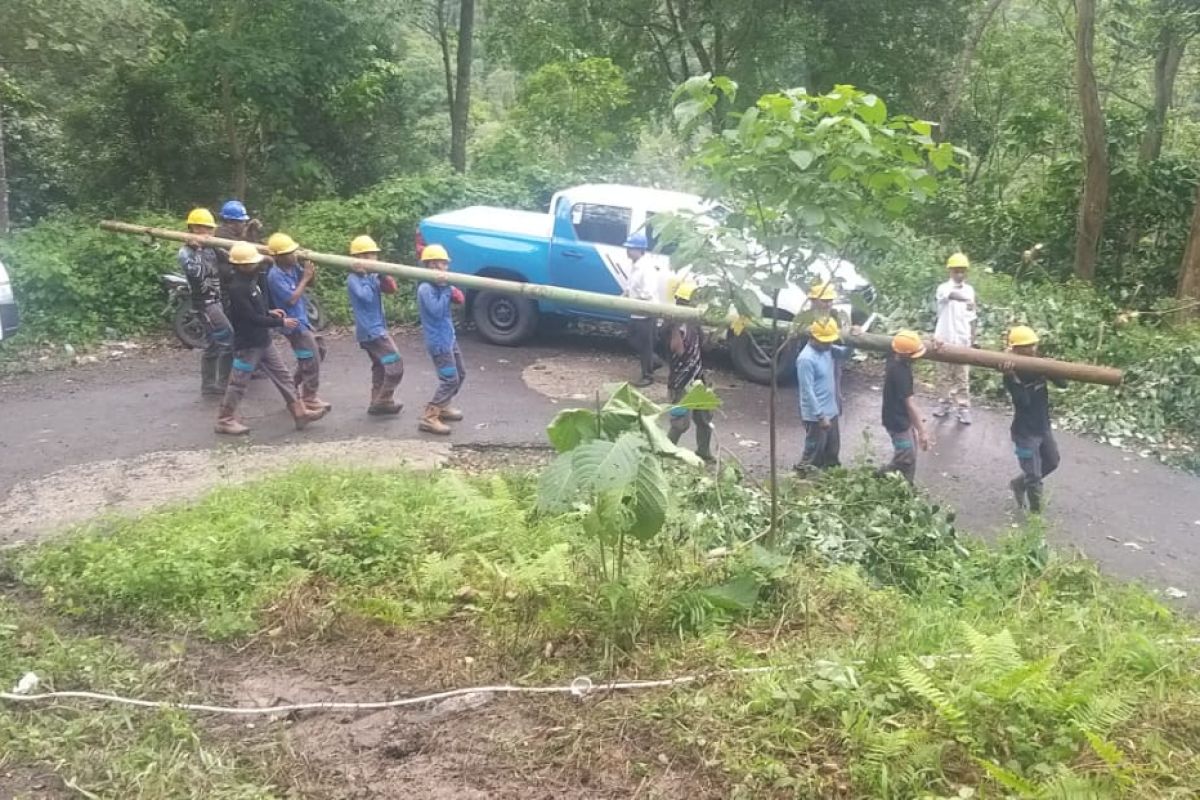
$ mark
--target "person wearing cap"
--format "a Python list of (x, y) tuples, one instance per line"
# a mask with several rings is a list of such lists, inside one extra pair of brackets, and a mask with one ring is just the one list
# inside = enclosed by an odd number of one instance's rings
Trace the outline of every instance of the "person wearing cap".
[[(244, 204), (238, 200), (228, 200), (222, 206), (219, 212), (220, 221), (216, 229), (215, 237), (237, 241), (258, 242), (261, 231), (261, 222), (250, 217)], [(226, 286), (232, 279), (236, 271), (229, 259), (229, 251), (224, 248), (215, 248), (223, 280)]]
[(298, 257), (299, 246), (287, 233), (277, 232), (268, 237), (267, 246), (275, 263), (267, 271), (267, 283), (272, 307), (283, 311), (287, 318), (296, 320), (298, 326), (284, 333), (292, 348), (297, 364), (294, 381), (302, 401), (310, 411), (329, 411), (333, 406), (319, 398), (320, 366), (325, 350), (322, 338), (316, 334), (309, 319), (305, 294), (315, 277), (315, 264), (306, 260), (301, 267)]
[(347, 289), (355, 323), (355, 334), (360, 347), (368, 353), (372, 368), (372, 391), (367, 413), (373, 416), (394, 416), (402, 410), (402, 404), (395, 403), (394, 394), (404, 375), (404, 365), (395, 343), (388, 330), (381, 295), (395, 293), (398, 288), (393, 277), (369, 271), (370, 262), (377, 261), (380, 249), (371, 236), (361, 235), (352, 240), (349, 251), (356, 260), (352, 271), (347, 278)]
[[(705, 383), (701, 349), (702, 333), (700, 326), (696, 322), (676, 320), (668, 324), (668, 343), (670, 354), (668, 370), (668, 396), (671, 407), (669, 411), (669, 437), (672, 443), (677, 444), (695, 420), (696, 427), (696, 454), (707, 463), (714, 460), (711, 447), (713, 428), (713, 411), (685, 408), (677, 405), (696, 382)], [(695, 284), (680, 281), (674, 290), (674, 298), (677, 305), (690, 306), (695, 290)]]
[[(626, 253), (630, 263), (628, 284), (624, 293), (626, 297), (649, 302), (660, 302), (659, 289), (660, 276), (656, 267), (646, 255), (649, 246), (647, 236), (640, 231), (630, 235), (625, 243)], [(658, 322), (656, 318), (638, 314), (630, 314), (629, 339), (639, 358), (642, 376), (633, 384), (639, 387), (650, 386), (654, 381), (653, 373), (658, 367), (654, 346)]]
[[(1047, 380), (1045, 376), (1018, 371), (1012, 361), (1001, 364), (1004, 385), (1012, 399), (1014, 414), (1010, 432), (1021, 473), (1009, 484), (1019, 508), (1027, 508), (1034, 513), (1041, 513), (1044, 478), (1056, 470), (1060, 462), (1060, 456), (1052, 431)], [(1039, 338), (1034, 330), (1026, 326), (1015, 326), (1009, 332), (1007, 339), (1009, 351), (1017, 355), (1036, 357)], [(1067, 383), (1059, 379), (1051, 379), (1056, 386), (1064, 389)]]
[(432, 360), (438, 379), (438, 385), (419, 423), (419, 430), (440, 435), (448, 435), (452, 430), (445, 422), (455, 422), (463, 420), (463, 412), (450, 404), (461, 389), (465, 376), (465, 368), (456, 337), (451, 308), (452, 304), (463, 304), (466, 298), (457, 287), (449, 286), (446, 274), (450, 261), (449, 253), (440, 244), (429, 244), (423, 248), (419, 258), (423, 267), (438, 271), (439, 277), (433, 281), (422, 281), (417, 287), (417, 305), (427, 351)]
[(192, 306), (204, 321), (207, 344), (201, 355), (201, 394), (207, 396), (223, 396), (231, 368), (234, 332), (225, 310), (222, 283), (217, 265), (217, 253), (212, 247), (205, 244), (204, 239), (213, 234), (216, 224), (212, 214), (206, 208), (196, 208), (189, 213), (186, 222), (190, 236), (178, 252), (177, 259), (189, 285)]
[(798, 355), (795, 362), (798, 382), (800, 415), (805, 429), (804, 449), (800, 460), (795, 466), (796, 470), (821, 469), (840, 466), (840, 434), (839, 425), (840, 409), (836, 364), (852, 356), (852, 348), (837, 344), (840, 338), (840, 331), (837, 321), (830, 316), (815, 320), (810, 326), (808, 343)]
[[(936, 289), (937, 319), (934, 335), (935, 346), (948, 345), (970, 348), (974, 345), (976, 335), (977, 311), (975, 290), (965, 281), (970, 264), (966, 254), (958, 252), (950, 256), (946, 265), (950, 277)], [(956, 410), (958, 422), (965, 425), (971, 424), (970, 408), (969, 365), (940, 362), (936, 366), (938, 390), (940, 401), (932, 416), (940, 418), (946, 417), (952, 409)]]
[(236, 415), (254, 371), (260, 367), (279, 391), (292, 415), (297, 430), (324, 416), (325, 411), (311, 412), (295, 394), (293, 379), (272, 340), (271, 329), (281, 328), (291, 332), (300, 324), (279, 310), (269, 311), (257, 279), (257, 273), (263, 258), (254, 244), (239, 241), (229, 249), (229, 261), (237, 271), (230, 283), (230, 318), (234, 331), (234, 355), (229, 383), (222, 401), (215, 430), (218, 434), (239, 435), (248, 433), (249, 429)]
[[(831, 279), (824, 281), (819, 281), (811, 286), (808, 295), (808, 305), (817, 319), (833, 318), (841, 328), (850, 324), (850, 320), (846, 318), (844, 314), (839, 314), (834, 308), (834, 303), (837, 298), (837, 290)], [(840, 418), (844, 410), (844, 397), (842, 389), (842, 375), (846, 360), (839, 358), (834, 360), (834, 373), (836, 388), (836, 393)], [(853, 327), (851, 332), (859, 332), (858, 327)]]
[(919, 335), (912, 330), (902, 330), (893, 337), (891, 351), (886, 362), (882, 410), (882, 422), (892, 442), (893, 456), (889, 463), (878, 470), (879, 476), (898, 471), (910, 484), (914, 483), (917, 458), (916, 449), (928, 450), (929, 442), (914, 396), (914, 382), (911, 363), (925, 354), (926, 349)]

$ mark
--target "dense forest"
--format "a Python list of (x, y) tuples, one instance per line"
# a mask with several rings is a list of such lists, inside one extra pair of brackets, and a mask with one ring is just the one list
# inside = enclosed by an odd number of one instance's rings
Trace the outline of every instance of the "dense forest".
[(883, 97), (892, 110), (939, 123), (938, 135), (972, 154), (958, 178), (947, 182), (920, 228), (1003, 269), (1018, 269), (1024, 252), (1042, 243), (1040, 266), (1059, 278), (1074, 273), (1145, 309), (1163, 297), (1200, 297), (1200, 214), (1194, 214), (1200, 134), (1197, 68), (1188, 46), (1200, 27), (1200, 9), (1190, 0), (850, 0), (748, 0), (738, 3), (680, 0), (647, 3), (522, 0), (495, 4), (473, 0), (288, 0), (267, 4), (225, 0), (200, 5), (162, 0), (124, 0), (86, 5), (79, 0), (12, 0), (0, 36), (0, 123), (2, 130), (0, 228), (27, 226), (64, 209), (114, 215), (149, 209), (173, 214), (236, 195), (270, 218), (305, 200), (354, 197), (392, 180), (436, 174), (447, 165), (475, 180), (519, 184), (529, 202), (569, 179), (598, 178), (677, 186), (692, 183), (683, 165), (690, 146), (672, 122), (672, 92), (688, 76), (708, 73), (736, 80), (742, 107), (768, 91), (800, 86), (817, 93), (847, 83)]

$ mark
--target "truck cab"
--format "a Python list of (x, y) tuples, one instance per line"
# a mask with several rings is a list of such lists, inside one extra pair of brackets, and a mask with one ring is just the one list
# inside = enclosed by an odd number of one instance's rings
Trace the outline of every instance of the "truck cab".
[[(623, 244), (632, 232), (644, 231), (653, 246), (655, 215), (674, 212), (718, 214), (721, 206), (691, 193), (613, 184), (587, 184), (560, 191), (552, 197), (548, 214), (478, 206), (433, 215), (420, 223), (417, 236), (418, 250), (425, 243), (441, 243), (451, 253), (450, 271), (612, 295), (621, 295), (628, 285), (630, 265)], [(539, 318), (625, 320), (629, 315), (486, 291), (468, 296), (468, 313), (482, 337), (492, 343), (515, 347), (534, 334)], [(848, 262), (833, 263), (818, 259), (807, 282), (833, 279), (842, 296), (837, 309), (846, 318), (854, 317), (849, 295), (858, 292), (867, 303), (873, 300), (874, 291)], [(769, 382), (770, 360), (750, 335), (730, 336), (734, 365), (743, 376), (757, 382)], [(765, 314), (789, 321), (806, 308), (808, 283), (784, 288), (776, 307), (760, 292)], [(667, 255), (652, 252), (645, 255), (658, 267), (661, 278), (660, 297), (667, 303), (673, 268)]]

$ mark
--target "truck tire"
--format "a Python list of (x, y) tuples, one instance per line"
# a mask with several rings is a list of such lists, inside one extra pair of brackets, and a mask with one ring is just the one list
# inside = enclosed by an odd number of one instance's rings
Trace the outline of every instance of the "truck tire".
[[(760, 344), (749, 332), (730, 337), (728, 344), (732, 363), (736, 372), (748, 381), (763, 385), (770, 385), (769, 337)], [(778, 362), (778, 384), (785, 385), (795, 381), (795, 359), (804, 343), (796, 340), (785, 341)]]
[(536, 329), (539, 314), (536, 302), (528, 299), (495, 292), (483, 291), (474, 298), (471, 309), (473, 321), (482, 338), (490, 343), (505, 346), (518, 346), (531, 337)]

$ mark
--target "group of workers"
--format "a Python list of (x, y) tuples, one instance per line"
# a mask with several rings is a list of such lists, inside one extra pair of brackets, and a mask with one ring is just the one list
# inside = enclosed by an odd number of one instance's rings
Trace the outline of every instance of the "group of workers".
[[(214, 430), (219, 434), (240, 435), (250, 431), (236, 412), (256, 371), (275, 384), (299, 430), (326, 415), (333, 406), (319, 397), (321, 363), (327, 350), (310, 321), (305, 293), (315, 277), (315, 264), (299, 260), (300, 245), (286, 233), (276, 232), (265, 240), (269, 256), (263, 256), (257, 243), (262, 228), (238, 200), (227, 201), (221, 208), (219, 226), (209, 210), (196, 207), (185, 220), (191, 236), (180, 249), (177, 258), (188, 280), (193, 304), (205, 322), (208, 344), (201, 357), (201, 394), (222, 397)], [(370, 262), (378, 260), (380, 249), (370, 236), (360, 235), (352, 240), (348, 249), (356, 264), (347, 278), (347, 291), (355, 322), (355, 336), (371, 363), (371, 393), (366, 413), (375, 416), (396, 416), (402, 409), (394, 394), (404, 375), (404, 365), (386, 322), (381, 295), (397, 291), (395, 279), (370, 270)], [(419, 256), (423, 266), (440, 272), (442, 277), (420, 283), (417, 290), (418, 309), (427, 351), (437, 372), (438, 384), (419, 421), (419, 430), (444, 436), (452, 431), (447, 423), (463, 420), (462, 412), (450, 404), (462, 387), (465, 374), (450, 307), (465, 300), (461, 290), (448, 284), (449, 255), (440, 244), (428, 244)], [(279, 331), (287, 340), (297, 361), (291, 372), (275, 346), (272, 331)], [(236, 241), (228, 250), (209, 243), (208, 236)]]
[[(179, 249), (178, 259), (188, 279), (195, 307), (205, 321), (209, 343), (201, 358), (201, 393), (222, 396), (215, 432), (237, 436), (250, 430), (236, 413), (254, 374), (259, 371), (277, 387), (299, 430), (328, 414), (333, 406), (319, 397), (320, 371), (326, 348), (309, 320), (305, 294), (315, 277), (315, 264), (299, 259), (299, 243), (281, 231), (266, 238), (267, 257), (256, 243), (262, 227), (233, 199), (222, 206), (220, 226), (206, 208), (195, 208), (186, 219), (191, 238)], [(841, 370), (853, 349), (842, 342), (841, 327), (832, 307), (837, 293), (829, 281), (811, 287), (808, 300), (816, 315), (808, 330), (808, 341), (796, 358), (800, 415), (806, 432), (799, 469), (823, 469), (840, 465)], [(443, 276), (417, 285), (416, 298), (425, 344), (439, 382), (419, 421), (419, 430), (444, 436), (464, 414), (452, 404), (466, 376), (450, 307), (465, 302), (462, 291), (448, 284), (449, 255), (442, 245), (428, 244), (419, 255), (422, 264)], [(346, 283), (358, 343), (371, 360), (371, 391), (367, 414), (392, 417), (402, 410), (394, 394), (404, 375), (403, 362), (386, 322), (381, 296), (398, 290), (394, 277), (369, 270), (381, 251), (372, 238), (363, 234), (350, 241), (349, 253), (356, 261)], [(1051, 428), (1046, 377), (1018, 371), (1011, 361), (1001, 367), (1014, 409), (1011, 433), (1021, 472), (1009, 485), (1020, 508), (1041, 511), (1043, 479), (1057, 468), (1060, 459)], [(931, 441), (914, 398), (913, 362), (926, 354), (926, 345), (917, 331), (903, 330), (894, 335), (885, 369), (881, 418), (892, 444), (893, 456), (879, 473), (898, 472), (912, 484), (919, 450), (927, 450)], [(712, 461), (712, 413), (678, 406), (693, 384), (705, 381), (701, 354), (702, 332), (698, 323), (673, 321), (666, 326), (670, 439), (676, 444), (695, 421), (698, 456)], [(973, 347), (976, 338), (978, 313), (975, 292), (966, 279), (970, 263), (966, 255), (957, 252), (947, 260), (948, 279), (936, 288), (937, 320), (931, 347)], [(939, 362), (937, 372), (938, 404), (932, 415), (941, 419), (954, 412), (960, 425), (971, 425), (969, 366)], [(630, 271), (626, 295), (643, 301), (663, 301), (659, 270), (645, 257), (650, 246), (639, 232), (625, 241)], [(658, 320), (632, 314), (629, 335), (642, 367), (638, 386), (650, 385), (662, 362), (656, 352)], [(1019, 355), (1037, 355), (1038, 334), (1024, 325), (1008, 331), (1008, 350)], [(272, 330), (282, 332), (297, 359), (291, 373), (274, 345)], [(677, 281), (671, 290), (674, 303), (690, 304), (695, 286)], [(236, 242), (227, 250), (205, 241), (213, 235)]]
[[(805, 443), (798, 469), (805, 470), (839, 466), (839, 421), (842, 411), (840, 365), (852, 355), (852, 348), (841, 342), (840, 324), (832, 313), (833, 289), (828, 283), (814, 286), (808, 297), (818, 316), (809, 327), (809, 341), (796, 358), (800, 413), (805, 429)], [(1060, 463), (1050, 419), (1047, 379), (1040, 375), (1018, 371), (1011, 360), (1002, 364), (1003, 382), (1012, 400), (1014, 415), (1010, 430), (1021, 473), (1008, 484), (1019, 507), (1034, 512), (1042, 511), (1043, 481)], [(879, 469), (879, 474), (898, 472), (911, 484), (915, 476), (918, 449), (927, 451), (931, 440), (914, 397), (913, 362), (926, 354), (927, 348), (919, 333), (904, 329), (893, 336), (885, 368), (881, 417), (894, 449), (891, 461)], [(976, 338), (978, 313), (975, 292), (966, 279), (970, 263), (966, 255), (957, 252), (947, 260), (948, 279), (936, 288), (937, 320), (931, 347), (935, 351), (947, 346), (974, 347)], [(954, 412), (960, 425), (971, 425), (969, 371), (967, 364), (937, 363), (938, 405), (931, 415), (942, 419)], [(1014, 326), (1007, 332), (1008, 351), (1021, 356), (1037, 356), (1038, 334), (1027, 326)]]

